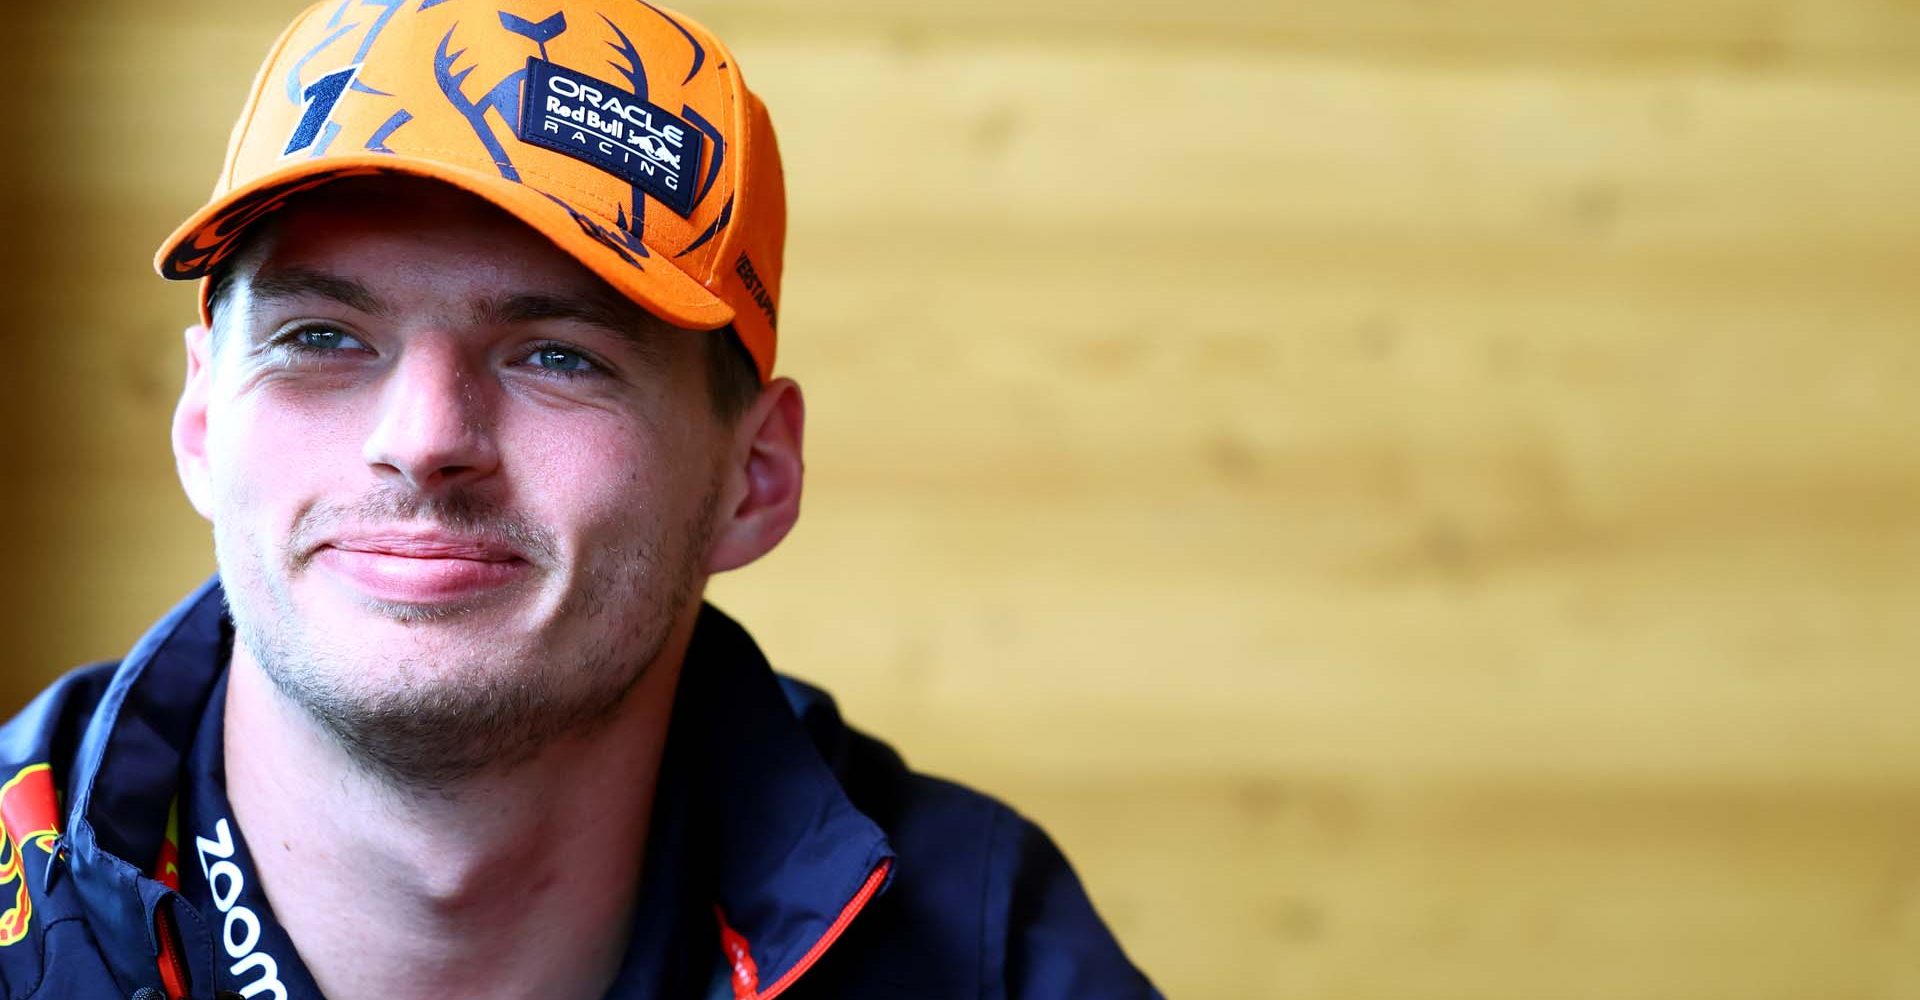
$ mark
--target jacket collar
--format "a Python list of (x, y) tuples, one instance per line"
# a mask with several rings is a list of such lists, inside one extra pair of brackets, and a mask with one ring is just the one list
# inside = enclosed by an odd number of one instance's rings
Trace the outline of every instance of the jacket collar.
[(187, 753), (210, 690), (226, 664), (231, 637), (217, 580), (198, 588), (157, 623), (135, 645), (116, 670), (83, 732), (71, 773), (66, 840), (69, 869), (106, 962), (123, 989), (155, 984), (159, 947), (153, 912), (170, 891), (150, 876), (166, 838), (167, 819)]
[[(676, 696), (647, 863), (648, 880), (634, 947), (645, 952), (667, 947), (689, 919), (711, 920), (714, 907), (747, 949), (746, 968), (768, 987), (791, 981), (843, 927), (852, 910), (891, 877), (893, 852), (879, 826), (855, 807), (801, 723), (771, 669), (746, 631), (711, 605), (702, 607)], [(153, 911), (171, 891), (148, 876), (160, 855), (186, 755), (210, 693), (227, 666), (233, 635), (217, 577), (198, 589), (152, 627), (121, 662), (87, 726), (73, 765), (67, 831), (68, 862), (92, 927), (118, 980), (130, 989), (151, 983), (157, 955)]]
[(710, 605), (703, 606), (681, 680), (686, 699), (677, 701), (669, 749), (677, 742), (705, 760), (705, 768), (685, 768), (682, 774), (703, 774), (701, 785), (685, 790), (705, 814), (703, 826), (715, 837), (716, 889), (714, 897), (728, 926), (749, 948), (766, 996), (797, 975), (842, 928), (868, 897), (890, 883), (895, 853), (878, 825), (856, 807), (799, 717), (801, 689), (783, 687), (751, 638), (739, 625)]

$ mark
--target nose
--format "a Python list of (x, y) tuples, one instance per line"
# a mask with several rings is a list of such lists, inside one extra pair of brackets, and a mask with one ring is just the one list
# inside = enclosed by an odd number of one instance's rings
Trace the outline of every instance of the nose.
[(363, 447), (363, 456), (377, 476), (395, 485), (403, 484), (421, 493), (439, 492), (488, 477), (498, 468), (499, 454), (490, 412), (490, 402), (481, 378), (453, 351), (424, 345), (411, 345), (390, 370), (378, 395), (376, 419)]

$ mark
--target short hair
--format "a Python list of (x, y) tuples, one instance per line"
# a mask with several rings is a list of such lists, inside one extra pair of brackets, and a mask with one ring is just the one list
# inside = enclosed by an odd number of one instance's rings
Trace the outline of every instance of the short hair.
[[(762, 385), (757, 365), (732, 325), (728, 326), (709, 332), (688, 331), (702, 340), (709, 403), (714, 416), (724, 425), (734, 424), (758, 398)], [(217, 351), (221, 334), (220, 312), (231, 292), (234, 263), (245, 258), (245, 253), (233, 253), (209, 273), (206, 300), (213, 348)]]
[(709, 402), (715, 415), (723, 425), (733, 425), (758, 399), (763, 387), (758, 366), (731, 323), (722, 329), (696, 335), (702, 338), (705, 348)]

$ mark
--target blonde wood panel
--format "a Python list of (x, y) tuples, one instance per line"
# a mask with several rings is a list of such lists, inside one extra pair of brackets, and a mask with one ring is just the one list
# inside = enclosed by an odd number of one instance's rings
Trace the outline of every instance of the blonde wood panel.
[(999, 780), (1016, 800), (1048, 803), (1054, 833), (1069, 845), (1135, 954), (1172, 989), (1193, 997), (1379, 997), (1400, 1000), (1470, 1000), (1487, 997), (1698, 998), (1912, 997), (1920, 987), (1920, 910), (1914, 906), (1911, 848), (1920, 820), (1912, 791), (1775, 790), (1658, 781), (1515, 784), (1361, 781), (1286, 770), (1260, 779), (1097, 777), (1052, 781), (1030, 775)]
[[(1913, 5), (1883, 2), (1177, 4), (809, 2), (703, 4), (697, 12), (727, 34), (779, 121), (794, 201), (783, 362), (811, 399), (809, 509), (783, 549), (713, 588), (784, 666), (836, 690), (852, 718), (898, 743), (915, 763), (1001, 793), (1053, 830), (1136, 956), (1175, 997), (1920, 997), (1912, 855), (1920, 739), (1911, 723), (1920, 574), (1919, 294), (1920, 98)], [(22, 690), (75, 659), (112, 654), (209, 567), (204, 528), (179, 499), (164, 447), (191, 291), (150, 278), (146, 253), (205, 190), (256, 56), (293, 5), (232, 3), (173, 9), (108, 5), (36, 31), (21, 68), (76, 103), (26, 102), (26, 147), (33, 256), (11, 287), (22, 379), (25, 565), (12, 587)]]

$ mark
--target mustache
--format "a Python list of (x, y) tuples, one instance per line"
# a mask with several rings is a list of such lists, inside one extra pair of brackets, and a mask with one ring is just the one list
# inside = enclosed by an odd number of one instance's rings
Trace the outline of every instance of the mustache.
[(303, 570), (322, 546), (353, 529), (404, 525), (429, 526), (467, 538), (477, 538), (505, 547), (536, 565), (551, 565), (558, 560), (559, 546), (552, 533), (525, 516), (472, 489), (458, 489), (432, 495), (389, 487), (383, 487), (348, 501), (314, 500), (296, 515), (287, 548), (292, 569)]

